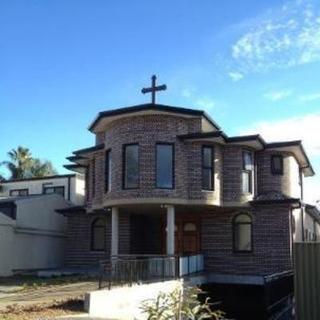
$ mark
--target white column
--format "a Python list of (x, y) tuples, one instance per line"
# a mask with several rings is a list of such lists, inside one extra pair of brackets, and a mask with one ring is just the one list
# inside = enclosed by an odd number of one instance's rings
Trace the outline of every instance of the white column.
[(114, 256), (118, 255), (119, 237), (119, 208), (117, 207), (112, 207), (112, 221), (111, 225), (112, 225), (111, 229), (112, 234), (111, 235), (111, 255)]
[(166, 205), (167, 213), (167, 228), (166, 243), (167, 255), (174, 255), (175, 253), (175, 210), (174, 206), (170, 205), (168, 205), (167, 207)]

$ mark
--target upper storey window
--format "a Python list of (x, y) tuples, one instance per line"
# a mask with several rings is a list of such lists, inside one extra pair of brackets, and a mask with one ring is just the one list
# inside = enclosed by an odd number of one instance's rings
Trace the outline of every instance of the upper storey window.
[(212, 146), (203, 146), (202, 149), (202, 189), (205, 190), (214, 190), (214, 151)]
[(271, 173), (277, 175), (282, 175), (283, 173), (283, 157), (280, 155), (275, 155), (271, 156)]
[(156, 146), (156, 188), (173, 189), (174, 187), (174, 148), (173, 144), (159, 143)]
[(46, 194), (58, 194), (64, 197), (65, 195), (65, 190), (64, 186), (53, 186), (46, 184), (44, 184), (43, 187), (43, 193)]
[(139, 145), (137, 144), (127, 144), (129, 145), (124, 145), (123, 154), (123, 188), (126, 189), (135, 189), (139, 187)]
[(242, 192), (245, 193), (252, 193), (253, 191), (253, 172), (254, 168), (253, 159), (253, 155), (251, 151), (243, 151), (242, 162)]
[(105, 153), (105, 192), (107, 192), (111, 190), (111, 150), (107, 150)]
[(10, 190), (9, 195), (12, 196), (28, 196), (29, 192), (28, 189), (13, 189), (15, 190)]

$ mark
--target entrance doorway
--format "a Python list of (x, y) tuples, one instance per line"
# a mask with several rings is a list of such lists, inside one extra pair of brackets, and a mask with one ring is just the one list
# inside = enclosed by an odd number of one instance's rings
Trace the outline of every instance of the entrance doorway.
[[(176, 216), (175, 223), (175, 254), (180, 255), (192, 255), (197, 254), (201, 251), (200, 242), (200, 223), (199, 219), (193, 217), (183, 216)], [(166, 251), (166, 224), (163, 220), (163, 248), (162, 252), (165, 253)]]

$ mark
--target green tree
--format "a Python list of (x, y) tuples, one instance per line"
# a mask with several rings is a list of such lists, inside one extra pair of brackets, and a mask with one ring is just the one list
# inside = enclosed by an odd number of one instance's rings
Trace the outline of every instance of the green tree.
[(30, 168), (32, 161), (32, 157), (30, 152), (28, 148), (25, 148), (19, 145), (17, 149), (13, 149), (7, 153), (9, 160), (10, 161), (3, 161), (1, 164), (5, 166), (8, 170), (10, 173), (10, 179), (20, 179), (25, 178), (27, 173), (30, 169)]
[(30, 175), (33, 177), (42, 177), (46, 176), (53, 175), (57, 174), (57, 172), (50, 161), (42, 161), (39, 159), (33, 159), (32, 162), (30, 169)]
[(18, 145), (18, 149), (13, 149), (7, 153), (9, 160), (1, 162), (0, 165), (4, 165), (10, 173), (10, 179), (19, 179), (35, 177), (42, 177), (57, 174), (57, 172), (50, 161), (42, 161), (37, 158), (33, 158), (31, 153), (29, 149)]

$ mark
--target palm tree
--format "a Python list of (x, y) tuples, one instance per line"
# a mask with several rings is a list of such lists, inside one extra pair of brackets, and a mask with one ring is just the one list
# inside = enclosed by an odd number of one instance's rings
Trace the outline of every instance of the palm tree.
[(3, 161), (1, 164), (6, 166), (9, 171), (11, 175), (10, 179), (21, 179), (26, 177), (27, 173), (30, 169), (30, 167), (32, 163), (32, 159), (31, 154), (28, 148), (25, 148), (20, 146), (19, 145), (17, 149), (12, 149), (12, 150), (8, 152), (9, 161)]
[(32, 159), (32, 163), (30, 169), (30, 175), (33, 177), (41, 177), (53, 175), (57, 174), (57, 172), (50, 161), (45, 161), (43, 162), (39, 159)]
[(4, 165), (9, 170), (10, 174), (10, 180), (27, 178), (36, 177), (42, 177), (57, 174), (57, 171), (53, 167), (52, 163), (49, 161), (42, 161), (36, 158), (33, 158), (31, 153), (28, 148), (20, 147), (19, 145), (17, 149), (13, 149), (8, 152), (9, 161), (4, 161), (0, 163), (0, 165)]

